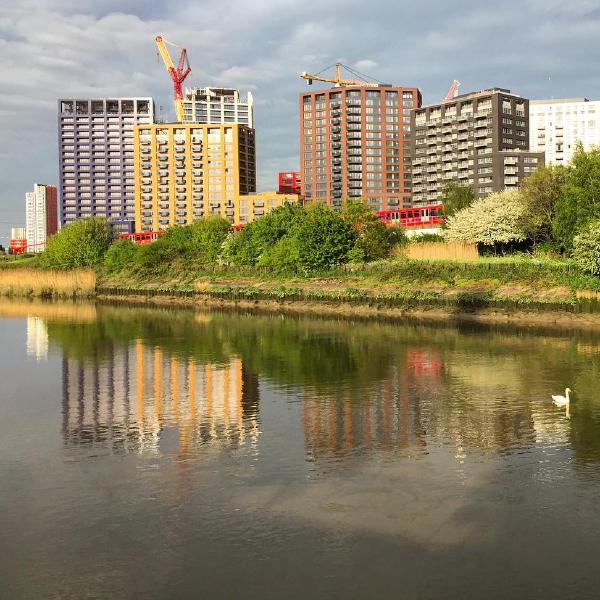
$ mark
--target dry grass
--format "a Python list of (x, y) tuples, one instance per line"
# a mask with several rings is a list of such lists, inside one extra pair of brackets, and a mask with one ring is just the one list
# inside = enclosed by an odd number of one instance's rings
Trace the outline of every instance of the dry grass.
[(96, 274), (90, 270), (58, 271), (50, 271), (24, 268), (0, 269), (0, 295), (16, 296), (73, 298), (74, 297), (89, 297), (94, 295), (96, 283)]
[(403, 254), (410, 259), (433, 260), (456, 260), (461, 261), (478, 259), (479, 257), (476, 245), (468, 242), (436, 242), (412, 243), (403, 248)]

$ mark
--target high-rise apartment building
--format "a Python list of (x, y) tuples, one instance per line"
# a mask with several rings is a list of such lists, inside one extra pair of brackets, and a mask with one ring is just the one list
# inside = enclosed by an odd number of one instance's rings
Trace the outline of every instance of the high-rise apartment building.
[(137, 124), (151, 124), (154, 120), (154, 107), (152, 98), (113, 98), (109, 99), (62, 99), (58, 101), (58, 123), (60, 190), (60, 217), (63, 224), (86, 216), (101, 216), (113, 220), (133, 220), (135, 215), (134, 196), (133, 129)]
[(531, 100), (529, 106), (531, 136), (530, 143), (530, 149), (534, 151), (545, 152), (547, 164), (558, 164), (567, 165), (573, 156), (578, 142), (582, 144), (585, 151), (590, 150), (592, 146), (600, 144), (600, 101), (590, 101), (584, 97), (573, 99), (543, 100)]
[(249, 91), (245, 100), (241, 99), (238, 89), (232, 88), (205, 87), (201, 88), (186, 89), (184, 100), (184, 123), (219, 124), (236, 123), (253, 128), (253, 97)]
[(411, 195), (411, 159), (410, 154), (411, 110), (421, 106), (421, 95), (418, 89), (380, 85), (376, 86), (347, 86), (300, 94), (300, 148), (302, 191), (305, 200), (322, 200), (334, 207), (339, 207), (346, 198), (363, 197), (374, 210), (400, 207), (409, 202)]
[(421, 107), (413, 112), (414, 137), (413, 162), (413, 205), (425, 205), (439, 202), (445, 183), (454, 182), (471, 186), (478, 197), (483, 197), (490, 193), (518, 186), (524, 177), (545, 161), (543, 152), (529, 153), (529, 101), (505, 89), (493, 88), (479, 92), (462, 95), (438, 104)]
[(278, 189), (280, 193), (291, 194), (301, 194), (301, 177), (299, 172), (292, 172), (289, 171), (285, 172), (279, 172), (278, 179)]
[(137, 232), (161, 230), (171, 225), (188, 224), (199, 218), (211, 214), (218, 214), (233, 221), (237, 201), (240, 195), (247, 195), (256, 190), (255, 138), (253, 129), (242, 125), (215, 125), (179, 123), (171, 124), (140, 125), (134, 128), (135, 184), (135, 227)]
[(41, 252), (45, 249), (48, 238), (57, 232), (58, 228), (57, 201), (57, 191), (56, 186), (40, 184), (35, 184), (33, 192), (26, 192), (26, 230), (27, 252)]

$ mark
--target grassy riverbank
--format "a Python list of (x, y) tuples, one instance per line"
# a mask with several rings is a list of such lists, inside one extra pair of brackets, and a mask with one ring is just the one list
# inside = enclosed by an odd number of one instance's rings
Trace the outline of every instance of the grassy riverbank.
[(116, 274), (100, 269), (96, 272), (90, 270), (50, 271), (35, 267), (35, 263), (28, 262), (27, 268), (0, 268), (0, 294), (41, 297), (92, 297), (98, 293), (102, 295), (195, 297), (214, 301), (293, 303), (303, 304), (314, 303), (344, 304), (348, 306), (369, 306), (376, 309), (421, 307), (466, 310), (489, 308), (595, 312), (595, 306), (600, 297), (600, 279), (583, 274), (572, 262), (513, 256), (509, 258), (483, 258), (467, 261), (435, 261), (413, 260), (402, 257), (364, 264), (352, 265), (308, 275), (276, 272), (266, 268), (251, 268), (196, 265), (177, 261), (169, 263), (169, 269), (145, 270), (126, 268)]
[(266, 269), (220, 268), (194, 270), (192, 266), (173, 265), (168, 273), (132, 272), (115, 275), (100, 274), (98, 287), (167, 292), (198, 292), (208, 296), (284, 300), (321, 300), (400, 305), (408, 302), (439, 305), (488, 305), (512, 303), (525, 306), (551, 305), (558, 306), (573, 306), (583, 299), (597, 299), (600, 289), (600, 279), (583, 274), (569, 262), (514, 259), (482, 259), (470, 261), (428, 261), (397, 259), (325, 271), (311, 276), (302, 276), (295, 273), (274, 273)]

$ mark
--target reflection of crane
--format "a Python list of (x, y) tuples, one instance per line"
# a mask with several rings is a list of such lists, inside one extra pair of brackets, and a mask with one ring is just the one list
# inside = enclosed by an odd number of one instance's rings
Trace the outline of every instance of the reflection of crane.
[(461, 82), (457, 80), (453, 80), (453, 81), (446, 96), (445, 96), (444, 100), (451, 100), (455, 98), (458, 94), (458, 89), (461, 84)]
[(165, 45), (167, 42), (160, 36), (156, 36), (155, 41), (159, 52), (163, 60), (173, 82), (176, 117), (178, 122), (182, 122), (184, 118), (183, 96), (182, 83), (191, 71), (187, 56), (187, 50), (182, 47), (177, 67), (175, 67), (168, 50)]
[[(329, 83), (333, 83), (334, 87), (357, 86), (365, 86), (376, 87), (382, 85), (386, 85), (378, 81), (368, 77), (354, 70), (347, 66), (338, 62), (334, 65), (328, 67), (315, 74), (310, 74), (306, 72), (301, 72), (300, 77), (308, 81), (308, 85), (312, 85), (313, 81), (319, 81)], [(357, 80), (347, 79), (343, 79), (341, 76), (341, 67), (343, 67), (353, 75), (361, 78)], [(335, 65), (335, 77), (331, 78), (322, 76), (321, 73), (333, 67)]]

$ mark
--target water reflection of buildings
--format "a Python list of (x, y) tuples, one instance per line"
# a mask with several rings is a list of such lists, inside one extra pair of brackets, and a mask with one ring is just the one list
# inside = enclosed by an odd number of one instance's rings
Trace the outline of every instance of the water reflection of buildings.
[(27, 316), (26, 348), (28, 356), (36, 358), (38, 361), (47, 359), (49, 343), (48, 333), (46, 321), (39, 317), (35, 316)]
[[(406, 368), (394, 366), (385, 380), (372, 385), (358, 393), (350, 386), (328, 396), (310, 396), (305, 394), (304, 405), (304, 428), (306, 451), (311, 460), (324, 456), (342, 456), (361, 452), (411, 450), (420, 453), (425, 446), (420, 404), (410, 392), (416, 374), (410, 361)], [(435, 386), (437, 378), (429, 379), (429, 385)]]
[(63, 358), (63, 430), (65, 443), (69, 446), (86, 445), (100, 445), (118, 452), (159, 452), (163, 441), (175, 444), (176, 451), (185, 453), (189, 449), (203, 445), (222, 445), (233, 448), (248, 444), (255, 445), (259, 434), (258, 413), (259, 394), (257, 377), (247, 372), (239, 358), (220, 364), (201, 364), (191, 359), (183, 359), (165, 355), (160, 348), (147, 346), (139, 340), (129, 346), (113, 347), (107, 356), (91, 360)]
[(531, 447), (538, 440), (564, 441), (566, 434), (564, 423), (559, 427), (551, 425), (558, 417), (547, 402), (537, 409), (521, 390), (518, 375), (519, 361), (511, 357), (465, 365), (463, 358), (451, 353), (445, 356), (432, 349), (409, 348), (392, 367), (384, 380), (364, 388), (358, 394), (355, 385), (344, 386), (337, 392), (319, 395), (304, 394), (304, 428), (306, 452), (310, 460), (326, 458), (404, 450), (410, 453), (420, 453), (429, 445), (454, 446), (458, 458), (468, 449), (479, 452), (504, 452)]

